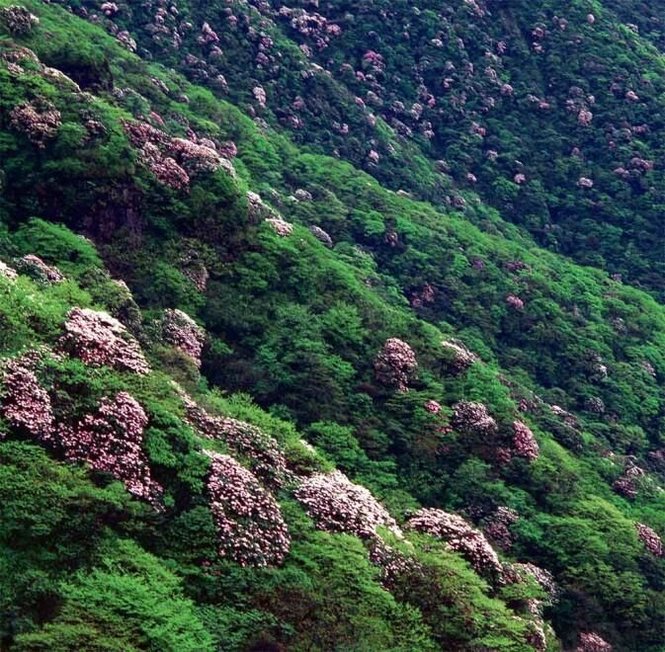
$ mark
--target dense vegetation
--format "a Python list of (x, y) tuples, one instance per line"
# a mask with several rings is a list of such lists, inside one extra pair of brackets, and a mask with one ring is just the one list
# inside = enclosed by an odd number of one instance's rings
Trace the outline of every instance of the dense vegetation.
[(0, 650), (581, 650), (665, 650), (665, 532), (665, 311), (658, 300), (663, 278), (663, 63), (661, 18), (635, 2), (456, 3), (324, 2), (300, 10), (274, 3), (49, 4), (0, 2)]

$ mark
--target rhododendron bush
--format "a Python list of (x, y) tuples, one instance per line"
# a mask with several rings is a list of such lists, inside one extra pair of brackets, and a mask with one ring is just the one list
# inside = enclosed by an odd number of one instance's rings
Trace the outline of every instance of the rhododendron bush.
[(107, 472), (124, 483), (127, 489), (134, 495), (158, 506), (163, 489), (152, 477), (149, 463), (142, 449), (144, 431), (148, 423), (148, 418), (142, 407), (132, 396), (125, 392), (119, 392), (115, 397), (102, 399), (96, 411), (73, 423), (61, 423), (55, 432), (43, 435), (42, 439), (53, 446), (64, 455), (67, 460), (85, 463), (95, 470)]
[(374, 366), (376, 379), (381, 383), (390, 387), (394, 387), (398, 391), (407, 391), (409, 382), (413, 376), (417, 367), (417, 362), (415, 354), (411, 347), (405, 342), (397, 338), (389, 338), (384, 344), (382, 349), (375, 358)]
[(201, 354), (205, 341), (205, 332), (191, 317), (181, 310), (175, 309), (165, 309), (160, 325), (161, 333), (164, 341), (176, 347), (195, 362), (196, 366), (200, 367), (201, 363)]
[(80, 359), (87, 364), (95, 366), (110, 366), (121, 371), (128, 371), (140, 374), (148, 373), (150, 369), (138, 343), (120, 322), (106, 313), (96, 311), (85, 308), (72, 308), (64, 325), (64, 333), (57, 344), (60, 350)]
[(48, 438), (54, 430), (54, 419), (51, 400), (46, 390), (42, 388), (28, 360), (16, 359), (6, 361), (0, 370), (2, 385), (1, 394), (2, 398), (0, 412), (10, 425), (36, 438)]
[(244, 566), (261, 566), (281, 564), (288, 552), (290, 544), (290, 538), (278, 504), (270, 493), (260, 485), (255, 476), (230, 456), (213, 453), (207, 453), (211, 459), (211, 469), (207, 484), (207, 491), (210, 498), (210, 504), (218, 534), (218, 549), (220, 556), (228, 558)]
[(379, 526), (387, 527), (396, 533), (400, 531), (395, 521), (388, 512), (372, 495), (366, 488), (352, 483), (340, 470), (329, 474), (319, 473), (304, 480), (295, 492), (295, 496), (306, 508), (308, 513), (314, 520), (319, 528), (332, 532), (344, 532), (364, 538), (373, 538)]
[(499, 582), (503, 581), (503, 567), (496, 553), (483, 534), (467, 523), (462, 517), (436, 509), (425, 508), (418, 511), (407, 523), (410, 528), (419, 532), (429, 534), (446, 542), (450, 549), (463, 555), (476, 571)]
[(206, 437), (223, 441), (228, 445), (233, 452), (246, 458), (251, 470), (262, 480), (272, 485), (278, 486), (282, 485), (288, 476), (286, 465), (286, 459), (276, 440), (259, 428), (248, 423), (232, 418), (211, 415), (182, 391), (181, 397), (185, 406), (186, 417), (196, 430)]

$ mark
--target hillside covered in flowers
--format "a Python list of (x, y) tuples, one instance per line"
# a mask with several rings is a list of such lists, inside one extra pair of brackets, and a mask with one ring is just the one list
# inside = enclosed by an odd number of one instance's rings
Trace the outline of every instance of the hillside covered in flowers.
[(0, 0), (0, 652), (255, 651), (664, 652), (665, 642), (665, 310), (663, 306), (665, 85), (664, 14), (645, 2), (456, 0), (446, 3), (372, 0), (147, 2)]

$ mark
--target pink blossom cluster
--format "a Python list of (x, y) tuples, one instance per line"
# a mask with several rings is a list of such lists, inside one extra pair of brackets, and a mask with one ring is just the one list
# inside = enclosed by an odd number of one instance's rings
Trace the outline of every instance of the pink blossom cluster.
[(519, 297), (513, 294), (507, 295), (505, 300), (507, 305), (511, 308), (515, 310), (519, 311), (523, 310), (525, 305), (523, 300)]
[(462, 401), (456, 404), (453, 409), (453, 413), (452, 426), (463, 432), (487, 437), (495, 434), (498, 428), (496, 420), (490, 416), (488, 409), (484, 404), (477, 402)]
[(228, 417), (213, 416), (208, 413), (182, 391), (181, 393), (188, 422), (202, 435), (209, 438), (224, 441), (234, 453), (247, 458), (252, 472), (262, 480), (274, 486), (282, 486), (287, 476), (286, 459), (275, 439), (259, 428), (248, 423)]
[(517, 456), (522, 457), (530, 461), (537, 459), (539, 455), (539, 447), (535, 437), (530, 429), (523, 423), (516, 420), (513, 424), (513, 438), (512, 443), (514, 452)]
[(207, 140), (205, 145), (183, 138), (174, 138), (145, 122), (131, 121), (123, 121), (123, 126), (131, 142), (139, 151), (139, 159), (161, 182), (175, 190), (188, 188), (191, 176), (204, 172), (213, 172), (221, 167), (232, 173), (232, 165), (223, 159), (211, 145), (215, 144)]
[(118, 5), (114, 2), (104, 2), (100, 7), (100, 9), (106, 16), (110, 18), (114, 16), (119, 10)]
[(266, 221), (278, 236), (282, 237), (286, 237), (292, 234), (294, 228), (292, 224), (284, 220), (280, 217), (274, 217), (272, 218), (266, 218), (265, 222)]
[(199, 44), (204, 45), (209, 45), (218, 43), (220, 39), (216, 32), (212, 29), (208, 22), (204, 22), (201, 28), (200, 34), (197, 40)]
[(194, 361), (198, 368), (201, 364), (201, 355), (206, 338), (205, 331), (188, 315), (184, 312), (178, 309), (166, 309), (163, 314), (160, 325), (161, 333), (164, 341), (180, 350)]
[(550, 405), (549, 407), (552, 413), (561, 418), (564, 424), (574, 429), (579, 429), (580, 426), (577, 417), (571, 413), (565, 410), (557, 405)]
[(11, 127), (25, 134), (30, 141), (39, 148), (44, 148), (48, 140), (55, 137), (61, 125), (61, 114), (53, 105), (44, 100), (32, 102), (25, 102), (13, 108), (9, 115)]
[(578, 645), (575, 652), (612, 652), (613, 648), (609, 643), (604, 640), (601, 636), (594, 632), (587, 632), (580, 634)]
[(442, 407), (437, 401), (433, 400), (429, 400), (425, 402), (423, 407), (429, 412), (433, 414), (437, 414), (441, 411)]
[(14, 35), (24, 35), (28, 33), (39, 23), (39, 19), (26, 8), (22, 6), (15, 5), (11, 5), (0, 9), (0, 21), (5, 24), (10, 33)]
[(254, 98), (258, 104), (260, 108), (265, 108), (267, 101), (267, 96), (266, 92), (263, 87), (257, 86), (252, 89), (252, 94)]
[(337, 470), (331, 473), (317, 473), (305, 479), (295, 492), (295, 496), (306, 508), (309, 515), (320, 529), (330, 532), (341, 532), (355, 535), (362, 538), (375, 538), (377, 526), (387, 527), (397, 534), (401, 534), (396, 522), (389, 513), (372, 495), (366, 488), (353, 483), (341, 472)]
[(325, 49), (329, 44), (332, 37), (339, 36), (342, 31), (338, 24), (329, 22), (327, 18), (320, 14), (315, 12), (308, 12), (303, 9), (293, 9), (286, 7), (282, 7), (279, 12), (280, 16), (290, 19), (290, 26), (300, 34), (312, 40), (315, 47), (319, 50)]
[(65, 278), (57, 267), (48, 265), (40, 258), (33, 254), (29, 254), (19, 259), (16, 263), (17, 271), (28, 275), (37, 280), (47, 283), (56, 283), (64, 281)]
[(510, 549), (513, 543), (512, 534), (509, 527), (514, 524), (520, 518), (516, 511), (504, 506), (500, 506), (489, 518), (485, 519), (485, 524), (483, 528), (484, 534), (492, 540), (500, 549), (505, 550)]
[(369, 552), (369, 561), (381, 569), (381, 580), (383, 585), (387, 588), (391, 588), (398, 579), (408, 573), (410, 574), (422, 571), (422, 565), (415, 559), (386, 544), (381, 538), (377, 537), (371, 541)]
[(162, 487), (152, 478), (149, 463), (142, 449), (144, 429), (148, 423), (148, 417), (139, 403), (127, 392), (119, 392), (115, 397), (102, 399), (96, 412), (85, 416), (74, 424), (60, 424), (52, 437), (44, 439), (51, 442), (62, 451), (66, 459), (87, 464), (95, 470), (109, 473), (124, 483), (130, 493), (157, 506), (163, 491)]
[(590, 125), (593, 119), (593, 114), (590, 110), (586, 108), (582, 108), (579, 112), (577, 118), (578, 122), (581, 126), (585, 126), (585, 127)]
[(313, 225), (308, 228), (312, 234), (316, 238), (321, 242), (328, 247), (332, 247), (334, 243), (330, 235), (324, 230), (318, 226)]
[(481, 532), (474, 528), (461, 517), (436, 508), (422, 508), (408, 522), (409, 528), (445, 541), (450, 549), (461, 554), (479, 574), (488, 575), (497, 580), (503, 579), (503, 567), (495, 551)]
[(220, 556), (228, 558), (244, 566), (264, 566), (281, 564), (289, 551), (290, 537), (279, 506), (274, 497), (260, 485), (255, 476), (230, 456), (211, 452), (206, 452), (212, 461), (210, 474), (207, 483), (207, 491), (210, 498), (210, 504), (218, 535), (218, 552)]
[(0, 413), (11, 426), (36, 438), (48, 438), (54, 430), (54, 419), (51, 401), (48, 392), (41, 387), (36, 375), (30, 367), (29, 360), (19, 359), (8, 360), (3, 366), (1, 379), (2, 383), (2, 400), (0, 404)]
[(594, 184), (593, 180), (587, 177), (582, 176), (578, 180), (577, 184), (579, 188), (585, 189), (589, 189), (593, 188)]
[(15, 280), (18, 276), (16, 270), (10, 267), (6, 264), (0, 260), (0, 276), (7, 279), (11, 281)]
[(259, 194), (249, 190), (246, 195), (248, 202), (248, 216), (252, 222), (257, 222), (268, 217), (276, 217), (277, 215), (275, 211), (263, 201), (262, 197)]
[(414, 375), (417, 368), (417, 361), (413, 349), (405, 342), (397, 338), (390, 338), (385, 341), (382, 349), (377, 355), (374, 362), (374, 370), (377, 381), (384, 385), (396, 388), (400, 392), (408, 391), (408, 384)]
[(410, 301), (411, 306), (418, 309), (424, 305), (433, 303), (435, 301), (437, 292), (436, 288), (429, 283), (425, 283), (422, 287), (416, 290), (411, 294)]
[(137, 341), (128, 333), (124, 325), (106, 313), (77, 307), (70, 310), (64, 325), (64, 333), (59, 340), (57, 346), (59, 350), (79, 359), (92, 366), (110, 366), (118, 370), (144, 374), (149, 372), (150, 368)]
[(550, 601), (555, 600), (560, 591), (552, 573), (549, 571), (531, 563), (516, 563), (511, 565), (511, 569), (515, 571), (518, 576), (527, 576), (533, 578), (547, 594)]
[(132, 52), (137, 52), (137, 44), (134, 38), (130, 34), (127, 30), (122, 30), (115, 33), (116, 39), (125, 47)]
[(200, 292), (205, 292), (209, 278), (209, 273), (205, 265), (200, 258), (196, 247), (192, 246), (185, 249), (179, 258), (180, 268), (184, 276), (191, 281), (195, 288)]
[(635, 525), (639, 537), (648, 552), (657, 557), (665, 557), (665, 547), (659, 535), (650, 527), (642, 523), (637, 522)]
[(472, 366), (479, 358), (459, 340), (445, 340), (440, 343), (444, 352), (444, 356), (449, 367), (454, 374), (458, 374), (462, 373)]
[(639, 479), (645, 476), (645, 471), (639, 467), (634, 465), (629, 465), (625, 470), (622, 476), (617, 479), (613, 484), (614, 490), (619, 494), (627, 498), (633, 499), (638, 495)]
[(383, 56), (376, 52), (371, 50), (365, 52), (362, 58), (362, 64), (364, 68), (369, 68), (376, 72), (380, 72), (384, 70), (385, 64)]

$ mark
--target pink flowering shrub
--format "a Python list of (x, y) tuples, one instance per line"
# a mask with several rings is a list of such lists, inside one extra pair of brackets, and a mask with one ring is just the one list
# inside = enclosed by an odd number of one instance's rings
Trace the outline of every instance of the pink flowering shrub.
[(246, 457), (253, 473), (262, 480), (274, 486), (281, 486), (285, 481), (287, 476), (286, 459), (275, 439), (257, 427), (245, 422), (227, 417), (212, 416), (185, 394), (181, 393), (188, 422), (204, 437), (224, 441), (235, 454)]
[(501, 550), (509, 550), (513, 543), (512, 533), (509, 528), (520, 518), (517, 512), (507, 507), (501, 506), (489, 517), (485, 520), (485, 524), (483, 530), (486, 536), (490, 538)]
[(524, 309), (524, 301), (519, 297), (512, 294), (507, 295), (505, 300), (507, 305), (511, 308), (515, 310), (520, 311)]
[(376, 357), (374, 363), (375, 378), (383, 385), (396, 388), (400, 392), (408, 391), (408, 384), (417, 369), (417, 361), (413, 349), (405, 342), (397, 338), (390, 338), (384, 343), (383, 347)]
[(218, 551), (220, 556), (233, 560), (243, 566), (264, 566), (281, 564), (288, 552), (290, 545), (290, 538), (278, 504), (272, 495), (260, 485), (255, 476), (230, 456), (207, 452), (212, 461), (210, 474), (207, 483), (207, 492), (209, 496), (211, 509), (218, 534)]
[(539, 457), (539, 446), (531, 430), (523, 423), (516, 420), (513, 424), (513, 449), (516, 455), (524, 458), (531, 462)]
[(155, 176), (160, 182), (176, 190), (186, 189), (189, 185), (190, 177), (205, 172), (213, 172), (222, 167), (233, 175), (233, 166), (229, 161), (225, 161), (216, 150), (209, 146), (212, 142), (208, 140), (206, 145), (182, 138), (174, 138), (145, 122), (131, 121), (123, 121), (123, 126), (133, 146), (139, 150), (139, 159)]
[(201, 355), (206, 338), (205, 331), (188, 315), (182, 311), (177, 309), (166, 309), (163, 314), (160, 325), (161, 334), (165, 342), (177, 348), (193, 360), (198, 368), (201, 364)]
[(394, 585), (395, 581), (406, 574), (411, 574), (423, 571), (421, 564), (415, 559), (388, 545), (378, 537), (372, 540), (369, 550), (369, 561), (381, 569), (381, 580), (383, 585), (389, 589)]
[(27, 274), (36, 280), (46, 283), (56, 283), (64, 281), (65, 278), (57, 267), (48, 265), (41, 259), (33, 254), (29, 254), (18, 260), (16, 266), (18, 272)]
[(113, 398), (103, 398), (95, 414), (87, 414), (75, 424), (60, 424), (52, 436), (44, 439), (55, 445), (68, 460), (85, 463), (95, 470), (109, 473), (124, 483), (130, 493), (157, 506), (164, 489), (152, 478), (148, 461), (142, 450), (143, 433), (149, 419), (142, 407), (132, 396), (125, 392), (120, 392)]
[(262, 86), (257, 86), (252, 89), (252, 93), (254, 98), (258, 104), (261, 109), (266, 108), (267, 99), (267, 95)]
[(549, 571), (531, 563), (516, 563), (511, 565), (511, 569), (515, 571), (518, 576), (525, 576), (533, 578), (538, 584), (548, 595), (549, 600), (555, 600), (560, 591), (554, 579), (553, 574)]
[(408, 527), (416, 531), (433, 536), (446, 542), (449, 549), (461, 553), (479, 574), (488, 575), (500, 582), (503, 577), (503, 567), (496, 553), (483, 534), (466, 522), (462, 517), (433, 508), (422, 508), (408, 522)]
[(279, 237), (286, 237), (292, 234), (294, 228), (292, 224), (284, 220), (280, 217), (276, 217), (272, 218), (268, 218), (265, 220)]
[(309, 515), (320, 529), (330, 532), (341, 532), (355, 535), (362, 538), (375, 538), (377, 526), (385, 526), (400, 535), (400, 531), (396, 522), (387, 511), (372, 495), (366, 488), (352, 483), (340, 470), (328, 474), (318, 473), (304, 480), (295, 492), (295, 496), (306, 508)]
[(633, 465), (629, 465), (625, 470), (622, 476), (617, 479), (613, 484), (613, 489), (619, 494), (627, 498), (632, 499), (636, 498), (639, 490), (639, 479), (645, 476), (645, 471), (640, 467)]
[(410, 297), (410, 303), (412, 307), (419, 308), (427, 304), (433, 303), (436, 299), (437, 291), (435, 287), (428, 283), (425, 283), (421, 288), (414, 290)]
[(55, 137), (61, 125), (61, 114), (54, 106), (45, 100), (37, 100), (33, 102), (26, 102), (15, 107), (10, 113), (10, 124), (12, 128), (24, 134), (35, 145), (39, 148), (44, 148), (47, 141)]
[(576, 652), (612, 652), (613, 647), (600, 636), (596, 633), (592, 632), (588, 632), (580, 634), (579, 643), (575, 651)]
[(593, 180), (587, 177), (580, 177), (578, 180), (577, 184), (579, 188), (585, 189), (589, 189), (593, 188), (594, 184)]
[(127, 331), (123, 324), (106, 313), (78, 307), (69, 311), (64, 328), (64, 333), (59, 340), (57, 346), (59, 350), (79, 359), (92, 366), (109, 366), (121, 371), (128, 371), (140, 374), (148, 373), (150, 369), (138, 343)]
[(25, 7), (16, 5), (11, 5), (0, 9), (0, 22), (4, 23), (11, 34), (18, 36), (27, 34), (39, 23), (39, 19), (27, 9)]
[(15, 280), (18, 276), (16, 270), (8, 266), (4, 262), (0, 261), (0, 276), (7, 279), (11, 281)]
[(494, 418), (490, 416), (488, 409), (483, 403), (463, 401), (456, 404), (453, 409), (453, 413), (452, 426), (463, 432), (478, 435), (485, 437), (494, 435), (497, 431), (497, 424)]
[(441, 405), (437, 401), (433, 400), (429, 400), (425, 402), (423, 407), (429, 412), (433, 414), (438, 414), (441, 410)]
[(51, 402), (49, 395), (40, 385), (36, 376), (30, 368), (29, 360), (15, 359), (6, 362), (2, 369), (2, 399), (0, 405), (0, 414), (12, 427), (33, 437), (40, 439), (49, 437), (54, 429), (54, 420)]
[(328, 247), (332, 247), (334, 243), (330, 235), (324, 230), (316, 225), (313, 225), (309, 227), (310, 232), (321, 242)]
[(445, 359), (450, 369), (454, 374), (458, 374), (462, 373), (472, 366), (479, 358), (472, 352), (461, 342), (457, 340), (444, 340), (441, 344)]
[(200, 292), (205, 292), (210, 275), (195, 246), (192, 246), (185, 249), (179, 258), (180, 268), (184, 276), (191, 281), (195, 288)]
[(648, 552), (657, 557), (665, 557), (665, 547), (659, 535), (650, 527), (642, 523), (637, 522), (635, 525), (637, 532), (639, 538)]

